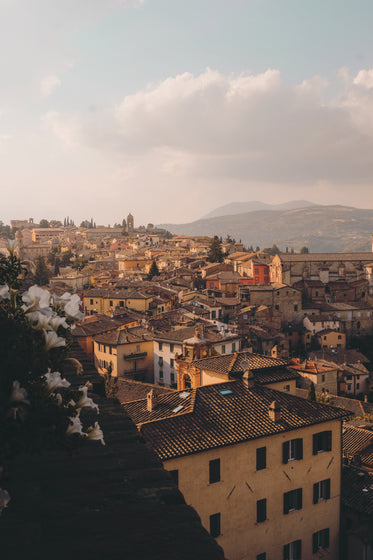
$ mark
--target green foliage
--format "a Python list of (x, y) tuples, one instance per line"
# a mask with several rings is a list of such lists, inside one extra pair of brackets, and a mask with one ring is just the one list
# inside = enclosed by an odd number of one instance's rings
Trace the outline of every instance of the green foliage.
[(153, 260), (148, 275), (148, 280), (150, 280), (155, 276), (159, 276), (160, 274), (158, 267), (155, 260)]
[(223, 251), (222, 253), (221, 243), (218, 236), (215, 235), (211, 241), (209, 250), (208, 255), (208, 260), (211, 262), (219, 262), (219, 263), (223, 262), (224, 258)]
[(39, 227), (42, 228), (49, 228), (49, 224), (48, 220), (44, 219), (42, 219), (41, 221), (40, 219)]
[(309, 252), (309, 248), (307, 246), (303, 246), (300, 250), (300, 253), (303, 254), (308, 254)]
[(39, 257), (36, 259), (36, 263), (35, 272), (33, 276), (33, 280), (37, 285), (42, 286), (48, 285), (50, 277), (50, 273), (45, 261), (44, 257)]
[(312, 401), (316, 401), (316, 397), (315, 386), (313, 382), (311, 382), (309, 386), (307, 397), (307, 400)]

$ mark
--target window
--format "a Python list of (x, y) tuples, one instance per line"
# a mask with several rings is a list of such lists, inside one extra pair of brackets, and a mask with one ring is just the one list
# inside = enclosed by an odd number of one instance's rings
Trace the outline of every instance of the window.
[(161, 351), (163, 347), (163, 343), (161, 342), (158, 343), (159, 349)]
[(232, 352), (235, 352), (236, 350), (236, 343), (232, 343)]
[(298, 311), (298, 306), (296, 303), (294, 306), (294, 311)]
[(283, 546), (283, 560), (301, 560), (301, 540), (297, 540), (287, 544)]
[(338, 340), (341, 340), (342, 338), (342, 336), (340, 335), (338, 335)]
[(113, 307), (113, 302), (111, 299), (109, 302), (110, 307)]
[(266, 447), (256, 448), (256, 470), (261, 470), (266, 468)]
[(326, 375), (322, 374), (322, 382), (325, 382), (325, 376)]
[(347, 375), (346, 378), (349, 382), (350, 381), (352, 380), (352, 375)]
[(171, 384), (174, 384), (175, 382), (175, 375), (172, 371), (170, 377)]
[(303, 459), (303, 438), (297, 438), (299, 439), (294, 439), (283, 443), (283, 463), (287, 463), (290, 461)]
[(331, 451), (332, 447), (332, 431), (323, 431), (325, 432), (320, 432), (313, 435), (313, 454), (315, 455), (321, 452), (327, 451)]
[(163, 380), (164, 375), (163, 374), (163, 370), (159, 370), (159, 379), (162, 380)]
[(262, 499), (257, 501), (257, 523), (260, 523), (266, 520), (266, 499)]
[(223, 346), (222, 344), (222, 354), (225, 354), (226, 349), (224, 344)]
[(173, 479), (176, 485), (178, 486), (179, 480), (179, 471), (177, 469), (169, 471), (171, 476)]
[(360, 384), (358, 382), (356, 385), (356, 389), (359, 389), (360, 388)]
[(356, 380), (359, 380), (360, 379), (360, 375), (357, 375), (356, 378)]
[(174, 352), (174, 344), (172, 343), (170, 343), (170, 352)]
[(277, 303), (275, 306), (276, 311), (277, 310), (279, 310), (279, 306)]
[(212, 484), (220, 481), (220, 459), (217, 459), (209, 461), (209, 483)]
[(164, 357), (160, 356), (158, 358), (158, 363), (159, 367), (162, 367), (163, 365), (163, 358)]
[(300, 489), (293, 490), (284, 494), (284, 514), (287, 514), (292, 511), (302, 509), (302, 488), (298, 488)]
[(318, 482), (313, 485), (313, 503), (316, 504), (320, 502), (321, 501), (326, 500), (330, 498), (330, 479), (328, 479)]
[(109, 346), (109, 354), (112, 354), (112, 348), (113, 347)]
[(90, 299), (90, 305), (93, 305), (93, 299)]
[(174, 368), (174, 358), (171, 358), (170, 361), (170, 367), (173, 368)]
[(120, 307), (124, 307), (124, 302), (122, 299), (119, 303), (119, 305)]
[(215, 538), (219, 536), (221, 533), (221, 513), (217, 513), (210, 516), (210, 535)]
[(329, 528), (318, 531), (319, 532), (313, 533), (313, 553), (317, 552), (321, 549), (327, 549), (329, 546)]

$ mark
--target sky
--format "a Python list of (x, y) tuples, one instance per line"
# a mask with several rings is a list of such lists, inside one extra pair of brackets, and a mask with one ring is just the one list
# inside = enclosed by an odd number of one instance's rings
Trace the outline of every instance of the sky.
[(76, 224), (92, 217), (99, 224), (115, 224), (132, 212), (136, 224), (181, 223), (197, 219), (215, 208), (231, 202), (257, 200), (272, 203), (303, 199), (322, 204), (340, 204), (373, 209), (373, 35), (371, 31), (373, 4), (370, 0), (313, 0), (309, 2), (292, 0), (41, 0), (0, 0), (0, 220), (9, 223), (10, 219), (74, 219)]

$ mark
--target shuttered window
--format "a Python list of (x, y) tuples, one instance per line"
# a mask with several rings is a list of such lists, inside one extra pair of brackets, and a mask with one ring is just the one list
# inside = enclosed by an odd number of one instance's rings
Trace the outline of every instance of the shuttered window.
[(302, 545), (301, 540), (297, 540), (287, 544), (283, 546), (283, 560), (301, 560), (301, 552), (302, 548), (301, 543)]
[(298, 460), (303, 459), (303, 438), (298, 438), (283, 443), (283, 463), (285, 464), (293, 460)]
[(262, 448), (257, 448), (256, 453), (256, 470), (261, 470), (266, 468), (266, 447), (260, 447)]
[(329, 548), (329, 528), (327, 528), (312, 534), (314, 535), (313, 536), (313, 553), (315, 553), (319, 551), (320, 550)]
[(313, 502), (314, 504), (318, 503), (323, 500), (326, 500), (330, 498), (330, 479), (325, 479), (325, 480), (318, 482), (313, 485)]
[(302, 507), (302, 488), (298, 488), (300, 489), (293, 490), (284, 494), (284, 514), (287, 514), (292, 511), (301, 509)]
[(260, 523), (266, 520), (267, 518), (266, 499), (262, 499), (257, 501), (257, 523)]
[(313, 435), (313, 454), (315, 455), (321, 452), (331, 451), (332, 447), (332, 432), (329, 430), (327, 431), (320, 432)]

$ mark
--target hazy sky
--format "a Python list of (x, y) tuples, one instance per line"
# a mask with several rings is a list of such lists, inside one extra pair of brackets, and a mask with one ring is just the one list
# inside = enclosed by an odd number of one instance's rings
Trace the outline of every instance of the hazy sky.
[(61, 219), (68, 214), (77, 223), (92, 216), (98, 224), (119, 221), (131, 211), (137, 224), (190, 221), (227, 202), (257, 200), (276, 203), (300, 198), (327, 204), (337, 203), (373, 208), (373, 1), (367, 0), (107, 0), (0, 0), (0, 219), (51, 218)]

